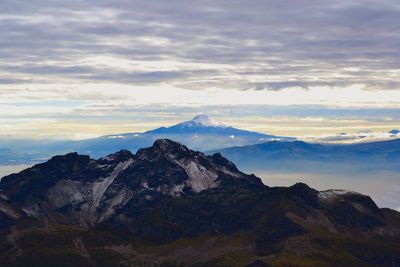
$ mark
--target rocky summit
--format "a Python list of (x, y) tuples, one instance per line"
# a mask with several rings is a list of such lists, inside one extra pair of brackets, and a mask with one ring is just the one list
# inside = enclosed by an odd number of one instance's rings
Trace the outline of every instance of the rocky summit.
[(138, 150), (136, 154), (123, 150), (97, 160), (75, 153), (54, 157), (44, 163), (36, 165), (19, 173), (2, 178), (0, 184), (0, 266), (224, 266), (400, 266), (400, 213), (393, 210), (379, 208), (370, 197), (355, 192), (340, 190), (317, 191), (301, 183), (288, 187), (268, 187), (256, 176), (243, 173), (232, 163), (219, 154), (208, 156), (167, 139), (159, 139), (151, 147)]

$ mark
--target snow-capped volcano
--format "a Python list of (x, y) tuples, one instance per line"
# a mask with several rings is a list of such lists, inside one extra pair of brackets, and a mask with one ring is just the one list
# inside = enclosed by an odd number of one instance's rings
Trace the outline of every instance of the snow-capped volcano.
[[(71, 151), (76, 151), (83, 154), (87, 154), (95, 158), (123, 149), (127, 149), (134, 152), (143, 147), (150, 146), (156, 139), (170, 139), (189, 146), (197, 150), (206, 151), (235, 146), (240, 146), (256, 144), (274, 140), (285, 141), (294, 141), (296, 138), (282, 136), (278, 136), (239, 129), (217, 121), (201, 113), (190, 120), (183, 121), (171, 126), (158, 128), (144, 132), (126, 133), (118, 133), (101, 137), (76, 141), (66, 142), (58, 144), (45, 146), (41, 144), (35, 151), (43, 151), (43, 153), (34, 157), (39, 158), (45, 158), (56, 152), (61, 154)], [(0, 157), (0, 165), (3, 159), (6, 162), (16, 160), (15, 156), (10, 155), (6, 157)], [(23, 153), (32, 154), (28, 152), (33, 149), (29, 147), (23, 150)]]
[(207, 115), (201, 114), (202, 115), (198, 115), (191, 120), (189, 121), (185, 121), (181, 123), (178, 124), (179, 126), (183, 128), (188, 127), (219, 127), (226, 128), (229, 126), (225, 124), (209, 118)]
[[(210, 118), (206, 115), (201, 114), (196, 116), (192, 120), (184, 121), (169, 127), (162, 127), (152, 130), (145, 132), (145, 134), (170, 134), (189, 135), (193, 136), (198, 137), (206, 135), (211, 136), (214, 138), (218, 136), (231, 139), (240, 138), (247, 137), (245, 138), (252, 137), (258, 141), (253, 141), (250, 143), (258, 143), (274, 139), (275, 140), (286, 139), (286, 137), (281, 137), (270, 135), (249, 131), (238, 129), (217, 121)], [(176, 138), (167, 137), (175, 140)]]
[(169, 127), (162, 127), (146, 132), (147, 133), (153, 133), (151, 134), (158, 133), (196, 133), (200, 132), (219, 131), (217, 132), (223, 131), (226, 129), (232, 128), (225, 124), (209, 118), (207, 115), (202, 114), (196, 116), (191, 120), (185, 121)]

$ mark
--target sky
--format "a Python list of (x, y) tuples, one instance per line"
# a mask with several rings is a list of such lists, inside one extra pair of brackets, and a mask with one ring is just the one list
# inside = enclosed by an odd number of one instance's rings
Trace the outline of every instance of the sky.
[(400, 126), (400, 2), (396, 0), (335, 0), (325, 1), (315, 0), (179, 1), (29, 0), (1, 0), (0, 6), (0, 138), (83, 138), (107, 134), (142, 131), (188, 119), (202, 113), (237, 127), (266, 133), (296, 136), (322, 136), (343, 133), (375, 132), (382, 133)]

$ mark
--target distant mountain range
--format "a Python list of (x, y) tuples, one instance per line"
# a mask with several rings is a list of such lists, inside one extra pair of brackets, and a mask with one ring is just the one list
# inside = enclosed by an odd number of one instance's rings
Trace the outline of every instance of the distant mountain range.
[(300, 161), (311, 166), (311, 162), (351, 164), (362, 164), (366, 166), (371, 166), (371, 164), (379, 164), (384, 170), (384, 166), (389, 164), (400, 169), (400, 139), (393, 139), (395, 140), (381, 141), (369, 143), (345, 144), (329, 144), (307, 143), (302, 141), (284, 142), (272, 141), (259, 144), (226, 148), (209, 151), (208, 153), (220, 153), (237, 164), (241, 167), (247, 169), (258, 169), (276, 164), (276, 162), (280, 162), (282, 167), (287, 168), (296, 161)]
[(170, 139), (181, 143), (191, 147), (197, 150), (204, 151), (212, 149), (234, 146), (240, 146), (259, 143), (271, 140), (294, 141), (295, 138), (271, 135), (263, 134), (234, 128), (213, 120), (205, 115), (199, 115), (190, 120), (168, 127), (162, 127), (142, 133), (134, 133), (111, 135), (93, 139), (78, 141), (73, 144), (71, 150), (90, 155), (96, 158), (120, 149), (127, 149), (132, 151), (136, 151), (142, 147), (151, 145), (156, 140), (162, 138)]
[[(194, 149), (209, 153), (219, 152), (245, 170), (275, 169), (299, 171), (306, 171), (324, 169), (329, 162), (332, 168), (342, 168), (336, 164), (345, 165), (361, 165), (364, 170), (373, 167), (380, 170), (388, 169), (395, 170), (400, 169), (400, 164), (396, 164), (400, 158), (400, 139), (367, 143), (347, 144), (308, 143), (289, 137), (270, 135), (238, 129), (212, 119), (205, 115), (199, 115), (191, 120), (182, 122), (169, 127), (162, 127), (141, 133), (131, 133), (108, 135), (96, 138), (74, 141), (63, 140), (59, 141), (37, 140), (10, 140), (0, 144), (0, 164), (30, 164), (48, 159), (55, 154), (62, 154), (73, 152), (89, 155), (93, 158), (99, 158), (104, 155), (123, 149), (135, 152), (142, 147), (151, 146), (154, 141), (161, 138), (165, 138), (177, 141)], [(384, 135), (393, 138), (399, 136), (398, 130), (394, 129)], [(339, 138), (347, 138), (351, 135), (341, 134)]]
[[(44, 267), (75, 266), (302, 266), (400, 266), (400, 213), (390, 209), (380, 209), (370, 197), (354, 192), (342, 190), (317, 191), (301, 183), (288, 187), (268, 187), (256, 176), (243, 173), (219, 153), (207, 156), (170, 140), (159, 139), (150, 147), (138, 150), (136, 154), (123, 150), (97, 160), (75, 153), (53, 157), (49, 161), (34, 166), (19, 173), (4, 177), (0, 182), (0, 262), (2, 267), (37, 266)], [(285, 148), (285, 152), (304, 151), (311, 149), (307, 144), (296, 142), (293, 149)], [(276, 146), (279, 142), (269, 142), (268, 146)]]
[[(191, 120), (187, 121), (168, 127), (163, 127), (141, 133), (130, 133), (110, 135), (89, 139), (74, 141), (47, 141), (43, 140), (39, 141), (31, 140), (10, 140), (0, 145), (0, 164), (41, 160), (55, 154), (61, 154), (75, 151), (81, 153), (89, 155), (95, 158), (123, 149), (127, 149), (134, 152), (142, 147), (149, 146), (156, 140), (162, 138), (166, 138), (180, 142), (197, 150), (203, 151), (233, 146), (240, 146), (260, 143), (271, 140), (292, 141), (297, 139), (290, 137), (276, 136), (238, 129), (229, 126), (211, 119), (205, 115), (199, 115)], [(1, 154), (1, 149), (5, 151)]]

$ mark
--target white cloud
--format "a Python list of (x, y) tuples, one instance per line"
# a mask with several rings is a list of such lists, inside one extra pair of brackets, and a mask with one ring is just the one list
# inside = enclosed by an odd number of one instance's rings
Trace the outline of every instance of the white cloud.
[(387, 132), (370, 132), (366, 132), (352, 133), (348, 133), (328, 134), (305, 136), (302, 139), (306, 141), (326, 143), (348, 143), (367, 142), (380, 141), (400, 138), (400, 134), (394, 134)]
[(117, 101), (122, 104), (142, 105), (157, 104), (180, 105), (184, 106), (195, 105), (199, 106), (206, 105), (319, 105), (330, 107), (400, 107), (399, 91), (395, 90), (364, 90), (358, 85), (343, 88), (319, 87), (311, 87), (306, 90), (300, 87), (275, 91), (265, 90), (245, 90), (218, 88), (207, 88), (203, 90), (197, 90), (185, 89), (168, 84), (135, 86), (120, 84), (94, 83), (84, 84), (67, 84), (15, 85), (11, 87), (7, 85), (0, 85), (0, 93), (5, 101), (34, 99), (43, 100), (52, 100), (56, 99), (71, 100), (101, 101), (103, 103), (113, 103)]

